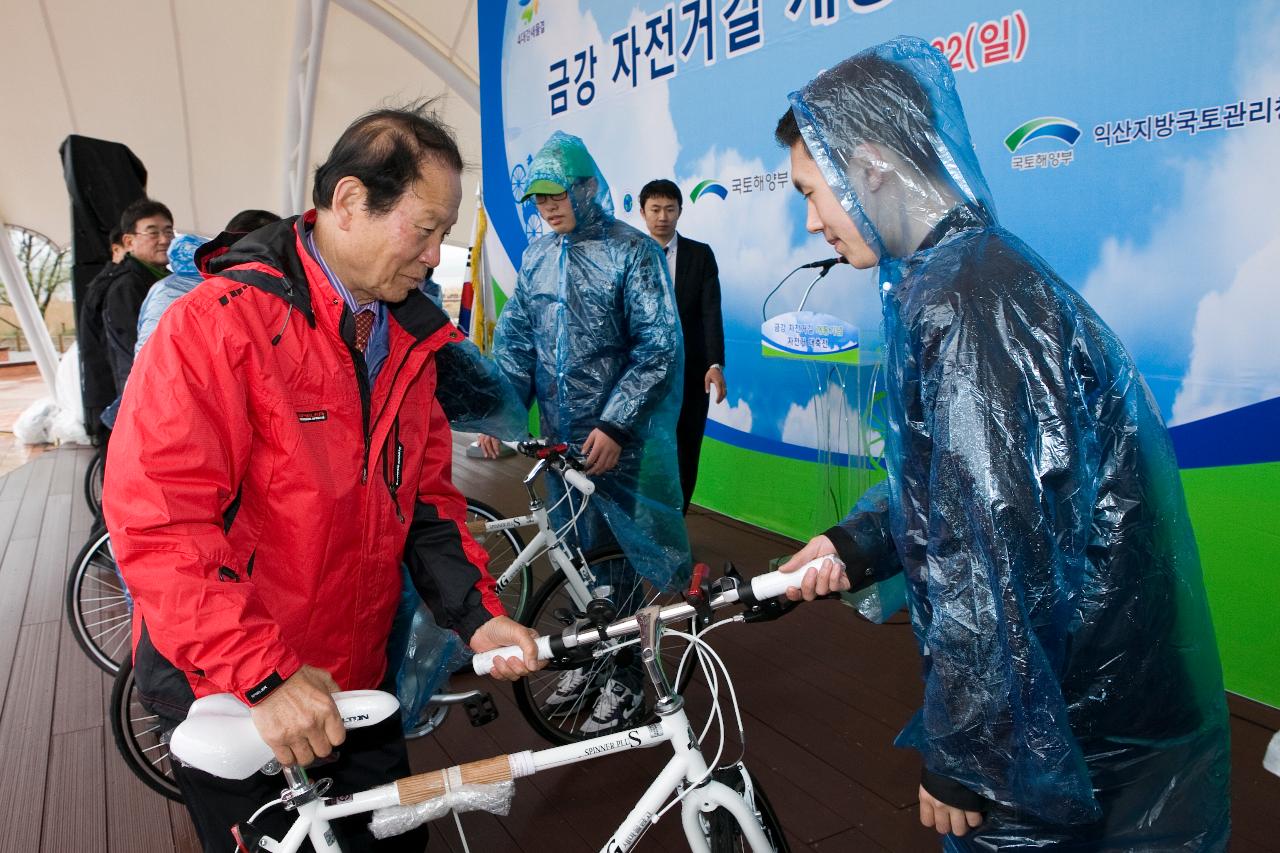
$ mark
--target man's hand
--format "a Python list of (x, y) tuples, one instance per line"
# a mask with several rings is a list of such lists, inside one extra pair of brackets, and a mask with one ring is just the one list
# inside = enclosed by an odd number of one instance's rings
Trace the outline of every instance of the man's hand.
[(487, 459), (498, 459), (502, 446), (500, 440), (492, 436), (484, 435), (479, 435), (477, 439), (477, 443)]
[(983, 819), (981, 812), (969, 811), (950, 806), (936, 799), (921, 785), (919, 789), (920, 811), (920, 820), (923, 826), (935, 829), (940, 835), (951, 834), (962, 837), (972, 828), (978, 827)]
[(711, 367), (706, 373), (704, 379), (704, 392), (710, 394), (710, 389), (714, 385), (717, 391), (717, 394), (714, 402), (718, 404), (724, 401), (727, 391), (722, 369), (719, 367)]
[(345, 741), (345, 728), (331, 695), (340, 689), (327, 671), (304, 665), (251, 710), (251, 717), (259, 733), (282, 765), (308, 765), (316, 759), (328, 756), (334, 747)]
[(586, 473), (590, 475), (604, 474), (616, 466), (621, 452), (621, 445), (598, 428), (591, 431), (582, 447), (582, 452), (588, 464)]
[(536, 644), (537, 632), (516, 622), (508, 617), (500, 616), (487, 621), (473, 635), (469, 644), (475, 652), (482, 652), (510, 645), (518, 645), (524, 653), (524, 659), (513, 657), (495, 657), (493, 663), (492, 677), (507, 681), (514, 681), (546, 666), (547, 661), (539, 661)]
[(835, 545), (824, 535), (820, 535), (810, 540), (803, 548), (778, 569), (784, 572), (792, 572), (808, 562), (821, 557), (830, 557), (822, 565), (820, 569), (809, 569), (800, 587), (788, 589), (786, 595), (792, 601), (811, 601), (820, 596), (849, 589), (851, 584), (846, 574), (844, 564), (837, 555)]

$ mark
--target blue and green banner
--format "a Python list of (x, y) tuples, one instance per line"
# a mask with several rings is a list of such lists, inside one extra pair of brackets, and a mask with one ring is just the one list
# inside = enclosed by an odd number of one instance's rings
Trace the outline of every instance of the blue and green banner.
[[(799, 265), (830, 257), (830, 246), (805, 230), (805, 206), (791, 188), (787, 153), (772, 142), (789, 92), (853, 52), (902, 33), (930, 39), (950, 61), (1001, 222), (1025, 240), (1091, 302), (1131, 349), (1172, 431), (1197, 531), (1230, 688), (1280, 706), (1280, 680), (1265, 677), (1280, 659), (1271, 613), (1280, 599), (1280, 438), (1280, 348), (1272, 341), (1280, 300), (1280, 14), (1274, 0), (1218, 4), (1177, 0), (1029, 4), (1012, 0), (578, 0), (482, 0), (479, 13), (485, 203), (506, 257), (494, 274), (509, 289), (526, 243), (544, 229), (534, 207), (518, 201), (531, 157), (554, 129), (583, 137), (613, 189), (618, 216), (642, 228), (636, 199), (641, 185), (658, 176), (675, 180), (686, 196), (679, 232), (710, 244), (717, 254), (723, 291), (728, 399), (711, 410), (696, 503), (802, 539), (843, 513), (878, 474), (879, 302), (874, 275), (837, 265), (804, 300), (805, 313), (836, 319), (856, 335), (823, 358), (816, 348), (833, 345), (833, 323), (803, 321), (772, 334), (762, 326), (765, 299), (782, 278)], [(774, 296), (774, 313), (799, 306), (810, 277), (794, 276)]]

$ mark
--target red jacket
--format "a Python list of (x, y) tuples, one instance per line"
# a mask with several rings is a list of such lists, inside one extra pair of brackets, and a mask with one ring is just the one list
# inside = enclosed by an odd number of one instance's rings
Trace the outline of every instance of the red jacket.
[(401, 558), (437, 619), (468, 638), (480, 624), (503, 612), (486, 569), (487, 555), (465, 530), (465, 501), (451, 483), (452, 434), (435, 396), (435, 351), (462, 336), (439, 309), (417, 291), (390, 309), (389, 352), (372, 389), (368, 389), (363, 356), (351, 347), (353, 317), (304, 247), (296, 217), (253, 233), (227, 250), (214, 241), (202, 255), (209, 278), (168, 310), (135, 365), (110, 444), (102, 503), (116, 556), (134, 601), (135, 660), (140, 688), (170, 686), (164, 698), (180, 717), (193, 695), (230, 691), (246, 701), (259, 701), (304, 663), (329, 671), (343, 689), (375, 688), (384, 674), (388, 634), (401, 590)]

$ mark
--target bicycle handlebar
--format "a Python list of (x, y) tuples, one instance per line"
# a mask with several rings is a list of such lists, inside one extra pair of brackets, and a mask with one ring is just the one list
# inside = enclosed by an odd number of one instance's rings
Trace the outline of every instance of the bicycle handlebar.
[[(824, 556), (807, 563), (791, 572), (774, 571), (753, 578), (744, 585), (722, 591), (712, 597), (708, 607), (716, 609), (740, 602), (749, 606), (783, 595), (788, 589), (800, 587), (809, 568), (821, 569), (827, 560), (836, 558)], [(640, 631), (636, 618), (632, 616), (615, 622), (602, 630), (590, 625), (580, 630), (573, 626), (560, 635), (540, 636), (536, 640), (539, 660), (550, 660), (563, 654), (570, 649), (591, 645), (606, 639), (615, 639), (636, 634)], [(517, 646), (508, 646), (476, 654), (472, 660), (473, 671), (479, 675), (487, 675), (492, 671), (494, 659), (498, 657), (513, 657), (523, 659), (523, 651)], [(696, 607), (687, 603), (678, 603), (662, 608), (659, 615), (659, 622), (666, 624), (689, 619), (697, 613)]]
[(566, 465), (560, 472), (566, 481), (579, 491), (588, 496), (594, 493), (596, 486), (590, 479), (580, 472)]

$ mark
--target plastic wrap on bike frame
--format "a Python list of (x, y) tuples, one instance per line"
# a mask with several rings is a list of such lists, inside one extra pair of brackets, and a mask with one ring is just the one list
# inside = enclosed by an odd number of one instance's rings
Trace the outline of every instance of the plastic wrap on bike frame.
[(485, 784), (461, 784), (451, 788), (445, 795), (418, 804), (387, 807), (374, 811), (370, 823), (370, 832), (375, 838), (382, 839), (401, 834), (444, 816), (451, 811), (459, 813), (474, 811), (483, 811), (503, 817), (508, 816), (515, 791), (515, 781)]
[(923, 657), (924, 704), (897, 741), (922, 752), (926, 769), (959, 782), (992, 801), (982, 828), (962, 839), (946, 837), (947, 850), (1026, 849), (1063, 844), (1075, 849), (1220, 850), (1229, 828), (1227, 720), (1219, 660), (1176, 460), (1157, 406), (1126, 349), (1088, 304), (1032, 250), (997, 224), (991, 196), (973, 148), (951, 70), (941, 54), (920, 39), (898, 38), (840, 62), (789, 97), (804, 145), (880, 264), (887, 388), (886, 485), (843, 523), (877, 578), (904, 571), (913, 628)]

